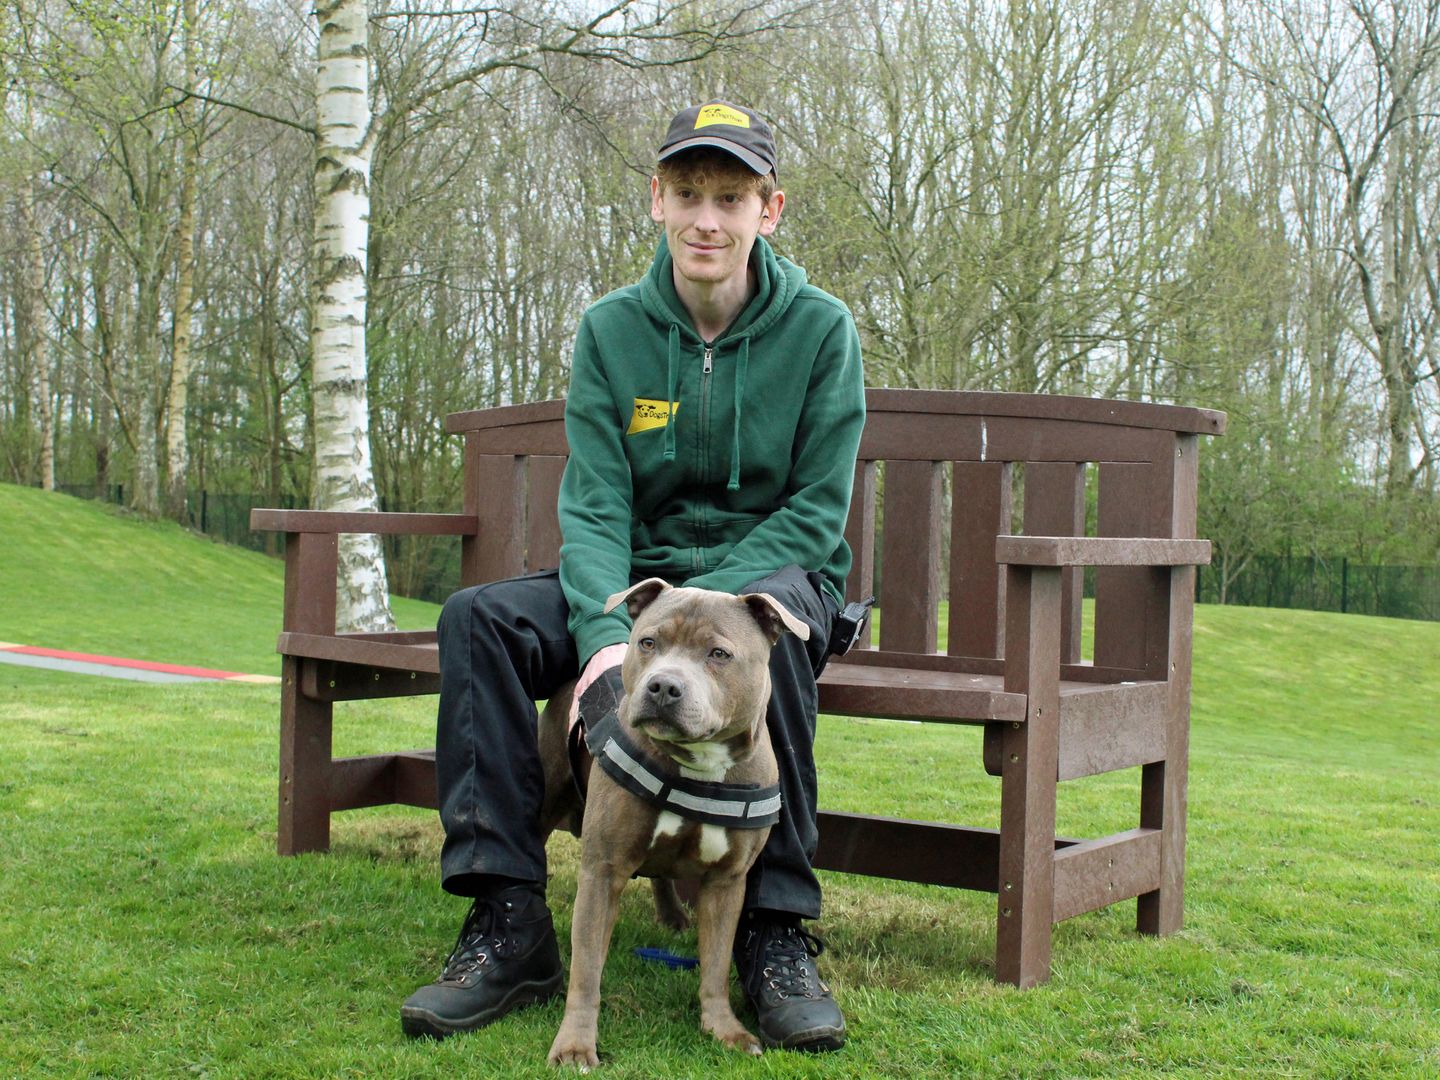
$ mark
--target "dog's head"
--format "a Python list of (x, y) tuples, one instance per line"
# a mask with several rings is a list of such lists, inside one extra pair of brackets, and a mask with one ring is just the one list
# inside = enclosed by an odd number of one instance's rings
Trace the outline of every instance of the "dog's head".
[[(715, 772), (748, 753), (763, 724), (770, 691), (768, 664), (771, 647), (784, 632), (808, 640), (809, 628), (772, 597), (757, 593), (738, 596), (695, 588), (672, 587), (653, 577), (609, 598), (607, 612), (625, 603), (634, 624), (622, 672), (626, 693), (620, 712), (621, 721), (652, 739), (681, 764), (700, 771)], [(704, 744), (724, 744), (708, 751)]]

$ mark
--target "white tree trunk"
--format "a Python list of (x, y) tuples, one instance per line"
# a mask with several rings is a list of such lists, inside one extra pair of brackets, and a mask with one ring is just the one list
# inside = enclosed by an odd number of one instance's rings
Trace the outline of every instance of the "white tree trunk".
[[(200, 134), (194, 129), (195, 103), (188, 97), (178, 108), (182, 129), (182, 183), (177, 231), (177, 280), (173, 329), (171, 374), (166, 407), (166, 475), (165, 508), (167, 516), (182, 524), (187, 524), (188, 451), (186, 416), (188, 401), (188, 382), (192, 366), (191, 344), (193, 315), (195, 208)], [(196, 0), (183, 0), (186, 90), (193, 93), (199, 82), (196, 66), (195, 40), (198, 32)]]
[[(368, 91), (368, 14), (366, 0), (324, 0), (315, 7), (319, 22), (317, 81), (317, 148), (315, 178), (314, 313), (311, 333), (316, 446), (313, 500), (317, 509), (366, 512), (378, 508), (370, 455), (365, 342), (371, 115)], [(378, 536), (347, 534), (341, 537), (336, 621), (341, 631), (394, 629), (388, 601), (383, 553)]]
[(45, 282), (41, 229), (34, 188), (27, 186), (22, 198), (21, 207), (26, 246), (25, 280), (26, 314), (26, 345), (31, 369), (35, 372), (40, 423), (40, 439), (39, 470), (42, 490), (55, 490), (55, 426), (49, 367), (50, 360), (45, 329), (46, 307), (44, 294)]
[(134, 481), (130, 499), (131, 507), (145, 517), (157, 517), (160, 509), (158, 473), (157, 428), (163, 404), (154, 390), (159, 373), (160, 331), (160, 270), (155, 264), (159, 256), (149, 243), (152, 235), (149, 229), (142, 229), (142, 242), (145, 246), (136, 288), (136, 320), (134, 330), (134, 367), (130, 381), (133, 391)]

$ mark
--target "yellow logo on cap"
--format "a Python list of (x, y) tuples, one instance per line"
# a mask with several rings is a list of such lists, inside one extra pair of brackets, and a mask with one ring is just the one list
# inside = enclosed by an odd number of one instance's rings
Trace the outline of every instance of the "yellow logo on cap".
[(635, 398), (631, 422), (626, 434), (631, 435), (650, 430), (666, 427), (674, 413), (678, 410), (679, 402), (668, 403), (662, 400)]
[(750, 118), (745, 114), (737, 110), (724, 105), (712, 104), (702, 107), (699, 111), (695, 125), (695, 131), (710, 125), (723, 124), (746, 128), (750, 127)]

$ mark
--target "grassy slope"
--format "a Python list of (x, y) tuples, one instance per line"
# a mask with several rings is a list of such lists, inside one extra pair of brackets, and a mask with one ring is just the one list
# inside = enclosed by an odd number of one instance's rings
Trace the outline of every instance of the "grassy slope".
[[(172, 524), (142, 521), (113, 506), (0, 483), (0, 550), (4, 560), (0, 575), (0, 641), (165, 662), (209, 666), (252, 673), (279, 674), (274, 642), (280, 627), (283, 568), (281, 562), (250, 551), (209, 542)], [(434, 626), (434, 606), (400, 599), (395, 604), (396, 619), (405, 628)]]
[[(772, 1053), (757, 1061), (733, 1061), (695, 1033), (694, 976), (643, 965), (628, 950), (645, 943), (693, 952), (693, 935), (672, 937), (647, 918), (645, 890), (628, 889), (608, 972), (601, 1034), (609, 1076), (1416, 1076), (1440, 1075), (1440, 877), (1436, 863), (1440, 626), (1351, 616), (1209, 607), (1198, 610), (1186, 930), (1161, 942), (1134, 936), (1132, 903), (1057, 927), (1053, 981), (1025, 994), (992, 984), (993, 897), (826, 874), (825, 968), (849, 1015), (852, 1045), (828, 1061)], [(432, 814), (387, 807), (338, 817), (332, 855), (285, 860), (273, 856), (276, 692), (273, 687), (139, 685), (0, 667), (0, 912), (0, 1075), (441, 1076), (464, 1070), (509, 1076), (541, 1075), (558, 1003), (443, 1045), (405, 1043), (395, 1022), (398, 1001), (442, 962), (462, 910), (434, 886), (439, 833)], [(280, 597), (277, 564), (60, 498), (0, 486), (0, 539), (7, 554), (0, 638), (266, 671)], [(998, 784), (979, 769), (977, 731), (822, 718), (818, 751), (826, 806), (994, 825)], [(434, 725), (431, 699), (351, 705), (336, 726), (337, 753), (428, 744)], [(1133, 825), (1136, 781), (1125, 774), (1066, 784), (1060, 802), (1061, 829), (1081, 835)], [(564, 938), (574, 893), (575, 844), (563, 837), (552, 843), (552, 906)], [(28, 533), (57, 527), (82, 539), (36, 543)], [(176, 626), (187, 601), (199, 614)]]

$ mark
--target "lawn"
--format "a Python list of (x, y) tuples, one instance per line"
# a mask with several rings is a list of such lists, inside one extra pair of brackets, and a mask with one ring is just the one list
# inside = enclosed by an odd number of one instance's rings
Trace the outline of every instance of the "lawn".
[[(0, 641), (277, 676), (281, 665), (273, 647), (279, 629), (283, 566), (279, 559), (209, 540), (169, 522), (146, 522), (115, 506), (0, 483), (0, 586)], [(434, 606), (399, 598), (393, 606), (401, 628), (434, 627)]]
[[(1135, 936), (1133, 901), (1060, 924), (1051, 983), (1024, 993), (992, 982), (994, 897), (827, 873), (823, 969), (848, 1014), (850, 1045), (820, 1060), (775, 1051), (753, 1061), (728, 1056), (697, 1031), (696, 975), (646, 964), (630, 954), (640, 944), (693, 953), (695, 938), (658, 929), (648, 913), (648, 889), (628, 889), (608, 968), (600, 1030), (607, 1077), (1156, 1076), (1434, 1077), (1440, 1074), (1440, 785), (1440, 625), (1352, 616), (1202, 606), (1197, 618), (1186, 928), (1165, 940)], [(339, 816), (329, 856), (274, 856), (276, 688), (222, 684), (146, 685), (0, 666), (0, 912), (0, 1076), (538, 1076), (561, 1011), (557, 1002), (445, 1044), (407, 1042), (399, 1032), (398, 1002), (438, 970), (464, 912), (436, 883), (440, 833), (432, 813), (390, 807)], [(0, 544), (5, 552), (0, 640), (271, 673), (281, 593), (278, 563), (77, 501), (0, 485)], [(818, 750), (824, 806), (995, 825), (999, 783), (980, 769), (978, 732), (822, 717)], [(337, 753), (429, 744), (433, 699), (345, 706), (336, 727)], [(1132, 825), (1139, 778), (1123, 773), (1062, 786), (1060, 828), (1075, 835)], [(567, 836), (551, 843), (551, 902), (564, 943), (573, 898), (576, 846)], [(408, 626), (433, 621), (433, 607), (399, 605)]]

